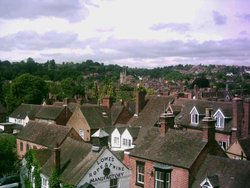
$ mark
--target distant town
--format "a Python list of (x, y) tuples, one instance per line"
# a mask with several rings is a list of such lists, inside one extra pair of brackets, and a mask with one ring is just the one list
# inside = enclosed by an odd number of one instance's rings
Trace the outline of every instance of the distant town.
[(31, 58), (20, 62), (0, 61), (0, 187), (51, 188), (141, 188), (185, 188), (250, 187), (250, 66), (245, 66), (180, 64), (151, 69), (141, 68), (133, 68), (116, 65), (108, 65), (90, 60), (79, 62), (65, 62), (61, 64), (56, 63), (53, 59), (43, 63), (36, 62)]

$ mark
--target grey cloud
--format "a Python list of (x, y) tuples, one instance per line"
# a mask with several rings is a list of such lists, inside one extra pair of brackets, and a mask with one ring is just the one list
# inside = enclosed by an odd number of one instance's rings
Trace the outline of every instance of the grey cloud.
[(90, 0), (83, 1), (87, 3), (81, 4), (81, 0), (59, 0), (61, 1), (53, 0), (46, 1), (40, 0), (42, 1), (36, 0), (19, 0), (15, 1), (11, 0), (1, 0), (0, 3), (0, 18), (9, 19), (21, 18), (25, 18), (32, 19), (44, 16), (50, 16), (68, 19), (70, 21), (77, 21), (85, 18), (88, 14), (87, 4), (89, 5), (90, 4)]
[(157, 30), (169, 29), (168, 30), (179, 32), (185, 32), (190, 30), (190, 24), (186, 23), (181, 24), (177, 23), (158, 23), (160, 24), (155, 24), (150, 27), (150, 29), (158, 31)]
[(1, 42), (0, 50), (5, 51), (14, 50), (12, 49), (31, 50), (40, 50), (48, 48), (57, 48), (72, 47), (76, 47), (81, 45), (81, 43), (78, 39), (78, 34), (69, 32), (59, 33), (55, 31), (51, 31), (40, 35), (37, 33), (33, 31), (23, 31), (12, 35), (5, 36), (0, 38), (0, 44)]
[(226, 16), (221, 14), (217, 11), (214, 11), (212, 12), (213, 16), (213, 20), (216, 25), (222, 25), (226, 24), (227, 20), (227, 17)]
[(237, 16), (239, 17), (239, 18), (245, 21), (250, 22), (250, 14), (242, 14)]

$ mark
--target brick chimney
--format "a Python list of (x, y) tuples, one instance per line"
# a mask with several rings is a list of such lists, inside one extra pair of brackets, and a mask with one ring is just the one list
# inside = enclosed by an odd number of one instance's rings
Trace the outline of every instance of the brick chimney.
[(242, 136), (245, 137), (247, 137), (249, 132), (250, 126), (250, 98), (246, 98), (243, 105), (244, 109), (244, 116), (243, 131)]
[(236, 138), (240, 138), (243, 136), (241, 135), (242, 129), (241, 131), (242, 127), (243, 111), (243, 102), (241, 98), (236, 95), (233, 99), (233, 119), (232, 126), (231, 131), (232, 129), (231, 143), (234, 143), (236, 139)]
[(215, 142), (215, 125), (216, 121), (213, 117), (213, 109), (211, 108), (206, 108), (206, 112), (205, 116), (202, 121), (203, 122), (203, 126), (202, 133), (203, 133), (202, 140), (208, 142), (209, 151), (212, 155), (213, 151), (213, 146)]
[(138, 90), (137, 92), (136, 90), (136, 93), (135, 104), (136, 102), (135, 107), (135, 116), (138, 116), (141, 111), (145, 105), (145, 101), (146, 91), (142, 91)]
[(112, 98), (109, 96), (105, 96), (102, 100), (102, 105), (100, 106), (107, 107), (109, 110), (111, 108), (112, 104)]
[(173, 128), (174, 126), (174, 115), (171, 113), (162, 113), (160, 116), (160, 135), (163, 136), (166, 134), (169, 128)]
[(60, 144), (56, 144), (56, 148), (55, 146), (53, 153), (54, 151), (54, 164), (56, 169), (59, 174), (60, 172), (60, 160), (61, 156), (60, 158), (61, 152), (59, 145)]
[(108, 140), (109, 134), (104, 131), (105, 130), (100, 129), (98, 130), (91, 136), (92, 142), (92, 151), (97, 152), (98, 152), (102, 149), (101, 148), (105, 146), (108, 147)]

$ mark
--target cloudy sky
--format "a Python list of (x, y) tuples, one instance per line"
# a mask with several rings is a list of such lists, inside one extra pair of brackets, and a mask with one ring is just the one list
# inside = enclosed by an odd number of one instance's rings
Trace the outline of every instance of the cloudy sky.
[(180, 64), (211, 64), (250, 65), (250, 0), (244, 0), (122, 0), (0, 0), (0, 59), (14, 61), (26, 60), (29, 56), (41, 63), (54, 58), (58, 64), (65, 61), (81, 62), (90, 59), (107, 64), (117, 64), (132, 67), (145, 67), (149, 68)]

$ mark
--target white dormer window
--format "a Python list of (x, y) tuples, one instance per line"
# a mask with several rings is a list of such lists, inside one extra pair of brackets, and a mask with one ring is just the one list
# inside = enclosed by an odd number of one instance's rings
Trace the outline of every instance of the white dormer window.
[(215, 124), (216, 128), (224, 128), (225, 117), (221, 110), (219, 108), (213, 116), (216, 120), (216, 126)]
[(79, 131), (79, 135), (83, 138), (84, 138), (84, 130), (80, 129)]
[(210, 182), (208, 178), (207, 178), (200, 184), (201, 188), (213, 188), (213, 187)]
[(191, 123), (192, 125), (196, 125), (199, 124), (199, 114), (195, 106), (194, 106), (191, 111), (190, 113), (191, 117)]

